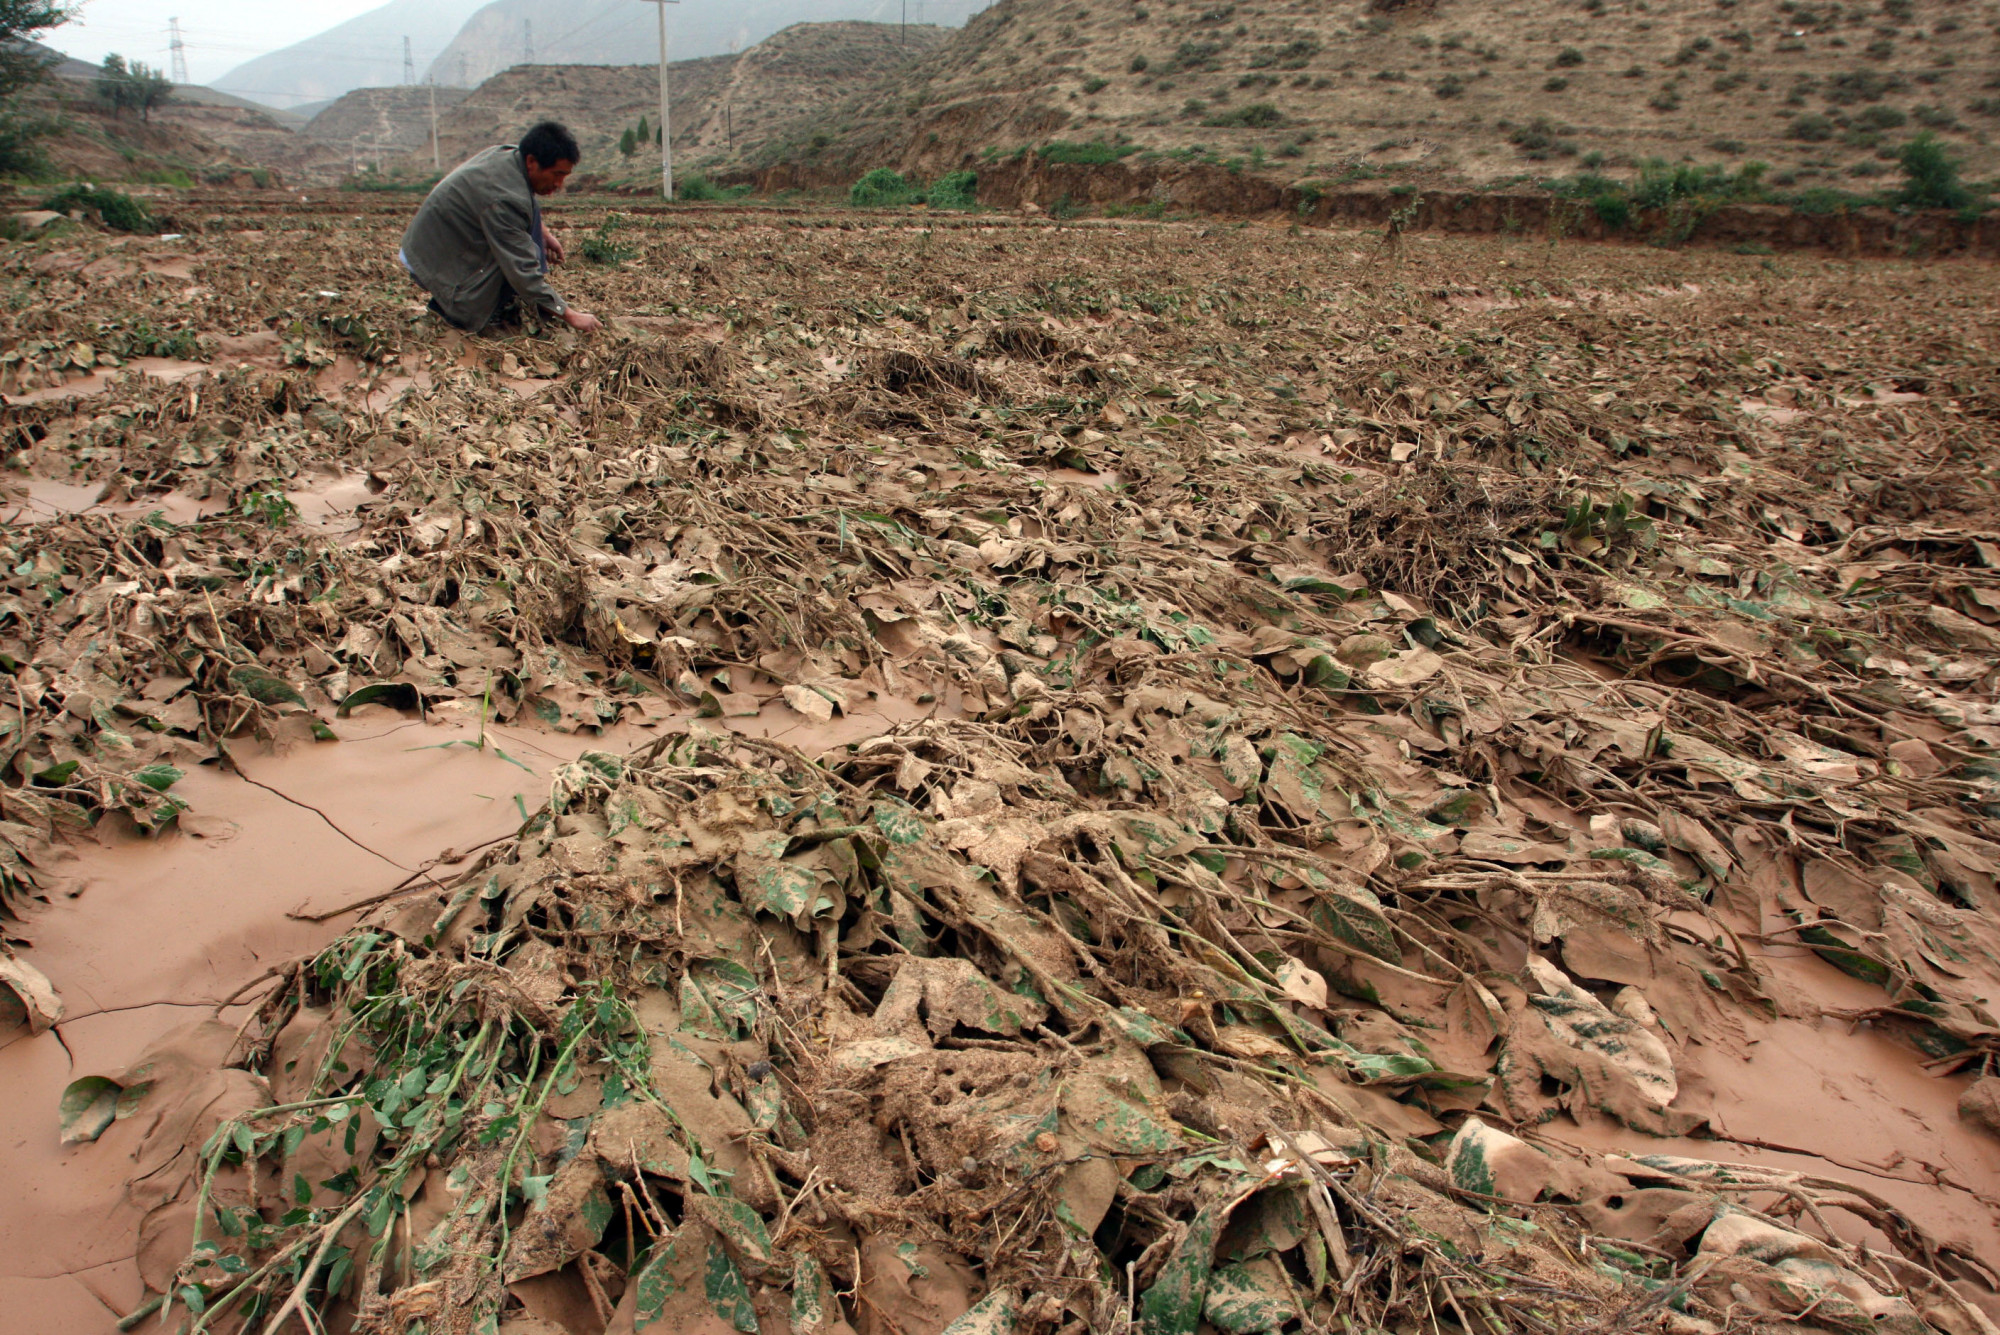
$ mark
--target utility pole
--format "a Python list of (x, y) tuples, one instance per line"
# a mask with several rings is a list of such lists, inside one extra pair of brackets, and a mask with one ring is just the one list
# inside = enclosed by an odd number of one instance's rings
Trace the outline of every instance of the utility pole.
[(408, 85), (414, 85), (416, 81), (413, 57), (410, 37), (406, 35), (403, 38), (403, 84)]
[(662, 157), (662, 186), (664, 199), (670, 202), (674, 199), (670, 113), (669, 80), (667, 64), (668, 50), (668, 35), (665, 4), (679, 2), (679, 0), (646, 0), (658, 6), (658, 23), (660, 74), (660, 142)]
[(441, 159), (435, 90), (435, 82), (434, 77), (427, 80), (429, 94), (431, 135), (433, 150), (434, 172), (441, 173)]
[(170, 27), (171, 70), (173, 83), (184, 86), (190, 83), (186, 58), (185, 45), (177, 16), (169, 19)]

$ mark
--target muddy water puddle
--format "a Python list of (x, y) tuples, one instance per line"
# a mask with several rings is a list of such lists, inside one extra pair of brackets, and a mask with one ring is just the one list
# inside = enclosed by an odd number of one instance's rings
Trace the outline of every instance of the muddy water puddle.
[[(32, 1037), (23, 1025), (0, 1033), (0, 1154), (10, 1190), (0, 1205), (0, 1335), (115, 1335), (117, 1321), (145, 1297), (135, 1247), (142, 1213), (124, 1197), (131, 1162), (111, 1142), (67, 1148), (58, 1143), (56, 1109), (63, 1088), (78, 1076), (118, 1070), (172, 1029), (209, 1018), (215, 1006), (284, 961), (315, 951), (354, 925), (352, 904), (449, 876), (481, 846), (511, 834), (545, 800), (552, 770), (587, 751), (630, 752), (692, 717), (686, 710), (590, 736), (488, 725), (483, 732), (476, 720), (433, 715), (429, 721), (376, 706), (331, 723), (339, 743), (297, 743), (275, 752), (251, 742), (231, 746), (241, 777), (215, 764), (196, 767), (174, 789), (190, 808), (181, 828), (151, 839), (115, 829), (76, 847), (64, 871), (73, 889), (27, 922), (25, 957), (50, 978), (64, 1000), (66, 1016), (55, 1029)], [(771, 738), (818, 755), (929, 717), (958, 717), (955, 706), (882, 698), (854, 702), (854, 711), (821, 723), (792, 711), (768, 682), (754, 715), (703, 720), (699, 725)], [(239, 1005), (220, 1017), (235, 1024), (250, 1013)]]
[[(1843, 1018), (1881, 1006), (1880, 990), (1849, 977), (1806, 951), (1776, 948), (1758, 958), (1824, 1012), (1817, 1020), (1791, 1017), (1747, 1022), (1744, 1031), (1689, 1050), (1684, 1080), (1699, 1086), (1709, 1098), (1708, 1125), (1700, 1137), (1651, 1137), (1605, 1119), (1580, 1126), (1565, 1116), (1533, 1138), (1575, 1149), (1628, 1156), (1663, 1155), (1765, 1166), (1847, 1183), (1892, 1205), (1943, 1242), (1982, 1258), (2000, 1256), (2000, 1164), (1990, 1138), (1960, 1118), (1956, 1105), (1969, 1080), (1934, 1076), (1923, 1068), (1925, 1056), (1862, 1020)], [(1891, 1251), (1891, 1244), (1870, 1222), (1836, 1208), (1824, 1216), (1837, 1240)], [(2000, 1302), (1968, 1293), (1987, 1307), (2000, 1320)]]

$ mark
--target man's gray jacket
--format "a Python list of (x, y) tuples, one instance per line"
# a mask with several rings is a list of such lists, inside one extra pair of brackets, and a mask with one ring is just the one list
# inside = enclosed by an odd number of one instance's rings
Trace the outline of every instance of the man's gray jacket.
[(476, 331), (493, 321), (507, 287), (517, 294), (522, 308), (536, 307), (559, 316), (567, 306), (546, 280), (539, 207), (526, 176), (522, 156), (515, 146), (505, 145), (484, 150), (458, 167), (432, 190), (402, 239), (402, 258), (415, 280), (430, 292), (447, 320)]

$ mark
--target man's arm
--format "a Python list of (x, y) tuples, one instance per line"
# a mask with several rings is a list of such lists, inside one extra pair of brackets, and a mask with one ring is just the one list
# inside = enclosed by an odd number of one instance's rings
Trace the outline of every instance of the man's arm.
[(502, 200), (491, 204), (479, 215), (483, 234), (504, 278), (517, 294), (524, 307), (533, 306), (563, 317), (568, 306), (549, 284), (541, 269), (541, 257), (530, 229), (530, 217), (510, 201)]

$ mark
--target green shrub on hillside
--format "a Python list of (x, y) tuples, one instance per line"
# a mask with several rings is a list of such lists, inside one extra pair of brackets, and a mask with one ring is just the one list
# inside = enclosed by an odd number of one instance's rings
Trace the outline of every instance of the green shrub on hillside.
[(854, 183), (850, 190), (850, 203), (857, 207), (892, 207), (912, 202), (917, 192), (901, 174), (889, 168), (878, 168), (871, 171)]
[(976, 207), (977, 173), (971, 170), (962, 170), (945, 175), (934, 182), (926, 193), (925, 198), (930, 207), (940, 209), (970, 209)]
[(1046, 164), (1103, 165), (1117, 161), (1138, 151), (1137, 144), (1114, 144), (1103, 141), (1077, 142), (1059, 142), (1046, 144), (1035, 150), (1037, 157)]
[(1204, 120), (1203, 125), (1211, 127), (1234, 128), (1265, 128), (1282, 123), (1286, 117), (1274, 104), (1261, 102), (1250, 104), (1211, 116)]
[(42, 209), (64, 214), (80, 211), (89, 213), (111, 230), (126, 232), (140, 232), (152, 229), (153, 219), (143, 203), (118, 191), (97, 188), (88, 183), (78, 183), (67, 187), (43, 201)]
[(1935, 134), (1926, 130), (1904, 145), (1899, 154), (1899, 162), (1905, 178), (1905, 185), (1894, 197), (1894, 203), (1910, 208), (1972, 210), (1982, 209), (1986, 203), (1960, 181), (1958, 164)]

